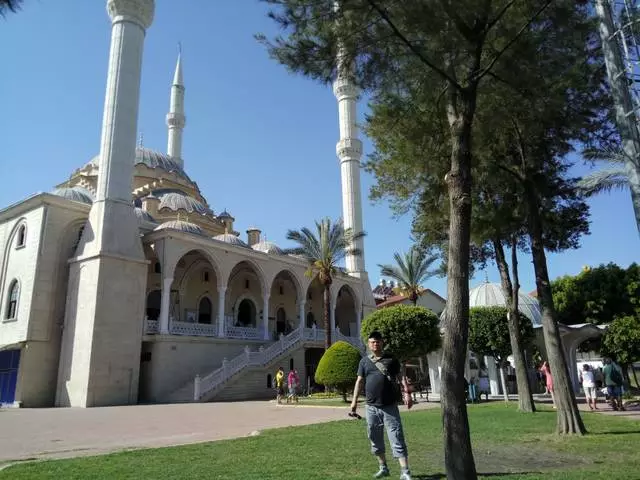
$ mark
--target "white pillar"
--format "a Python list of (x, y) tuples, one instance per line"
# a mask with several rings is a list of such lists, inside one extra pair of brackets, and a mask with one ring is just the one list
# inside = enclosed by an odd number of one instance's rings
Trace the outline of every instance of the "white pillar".
[(307, 300), (303, 299), (298, 303), (299, 313), (299, 328), (304, 329), (306, 325), (306, 321), (305, 310), (306, 301)]
[[(362, 154), (362, 143), (358, 138), (357, 116), (356, 107), (358, 93), (357, 89), (348, 78), (349, 67), (338, 57), (339, 70), (338, 76), (333, 85), (334, 94), (338, 102), (340, 138), (336, 146), (336, 153), (339, 159), (341, 171), (343, 218), (345, 229), (351, 229), (355, 233), (363, 232), (360, 178), (360, 161)], [(354, 247), (361, 251), (360, 255), (355, 256), (350, 254), (346, 256), (346, 268), (349, 273), (358, 277), (362, 276), (365, 272), (364, 242), (362, 238), (355, 242)]]
[(159, 322), (159, 334), (169, 334), (169, 319), (170, 297), (171, 288), (173, 281), (173, 277), (167, 277), (163, 279), (161, 294), (161, 308)]
[(356, 308), (356, 327), (357, 331), (355, 332), (351, 332), (351, 336), (354, 337), (360, 338), (361, 336), (362, 311), (362, 307), (361, 305)]
[(330, 324), (331, 340), (332, 344), (335, 343), (336, 320), (335, 313), (335, 305), (332, 300), (330, 306)]
[(269, 335), (269, 294), (265, 293), (263, 295), (263, 336), (264, 340), (269, 340), (270, 336)]
[(218, 337), (225, 337), (225, 309), (226, 285), (218, 286)]

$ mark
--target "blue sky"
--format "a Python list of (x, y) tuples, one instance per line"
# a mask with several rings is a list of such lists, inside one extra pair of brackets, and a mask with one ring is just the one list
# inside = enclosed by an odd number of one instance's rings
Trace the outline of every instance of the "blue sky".
[[(254, 0), (180, 2), (156, 0), (156, 18), (146, 37), (138, 126), (147, 147), (166, 152), (166, 116), (178, 42), (182, 42), (187, 116), (183, 151), (187, 173), (195, 180), (216, 213), (226, 208), (236, 219), (236, 228), (244, 233), (248, 226), (259, 226), (269, 239), (285, 246), (286, 229), (309, 225), (321, 216), (341, 216), (340, 175), (334, 147), (338, 138), (337, 107), (331, 89), (290, 73), (269, 58), (263, 47), (252, 38), (255, 33), (273, 34), (276, 28), (266, 16), (265, 5)], [(98, 153), (111, 25), (102, 0), (25, 1), (23, 11), (0, 20), (3, 72), (0, 76), (1, 113), (0, 118), (0, 209), (37, 191), (48, 191)], [(551, 277), (577, 273), (585, 265), (613, 262), (625, 266), (638, 259), (638, 238), (628, 192), (618, 192), (591, 200), (592, 235), (585, 237), (579, 250), (548, 256)], [(393, 251), (406, 250), (410, 244), (410, 217), (394, 220), (386, 204), (373, 205), (365, 198), (373, 179), (363, 172), (366, 265), (373, 285), (379, 280), (379, 263), (391, 262)], [(520, 256), (521, 283), (525, 292), (535, 288), (530, 256)], [(446, 279), (434, 278), (426, 285), (446, 297)], [(490, 281), (499, 281), (494, 265), (486, 271)], [(472, 287), (486, 277), (482, 271), (470, 282)], [(365, 138), (365, 152), (370, 153), (373, 147)]]

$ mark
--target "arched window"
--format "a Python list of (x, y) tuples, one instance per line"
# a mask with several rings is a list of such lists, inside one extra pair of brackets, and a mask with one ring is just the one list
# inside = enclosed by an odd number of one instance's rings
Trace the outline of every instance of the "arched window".
[(256, 311), (255, 306), (251, 300), (244, 298), (240, 303), (238, 307), (238, 324), (241, 326), (256, 326)]
[(276, 313), (276, 331), (278, 334), (282, 333), (286, 333), (286, 313), (284, 309), (285, 308), (279, 308)]
[(21, 225), (19, 228), (17, 235), (16, 244), (16, 248), (24, 247), (26, 244), (26, 225)]
[(314, 316), (312, 312), (308, 312), (306, 316), (306, 324), (307, 328), (312, 328), (315, 323), (315, 320)]
[(19, 283), (15, 278), (11, 283), (8, 291), (6, 311), (5, 314), (5, 319), (16, 319), (17, 310), (19, 295)]
[(154, 290), (148, 293), (147, 300), (146, 313), (147, 319), (154, 320), (158, 320), (160, 314), (161, 306), (161, 290)]
[(212, 319), (211, 313), (212, 311), (212, 306), (211, 302), (208, 297), (204, 297), (199, 301), (198, 314), (198, 323), (205, 323), (210, 324)]

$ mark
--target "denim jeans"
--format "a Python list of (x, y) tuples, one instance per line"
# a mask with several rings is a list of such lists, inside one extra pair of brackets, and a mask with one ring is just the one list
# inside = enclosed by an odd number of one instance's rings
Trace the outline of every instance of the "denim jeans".
[(374, 455), (385, 454), (384, 427), (386, 427), (394, 458), (407, 457), (407, 451), (399, 410), (397, 404), (380, 407), (367, 405), (366, 409), (367, 429), (368, 437), (371, 443), (371, 450)]

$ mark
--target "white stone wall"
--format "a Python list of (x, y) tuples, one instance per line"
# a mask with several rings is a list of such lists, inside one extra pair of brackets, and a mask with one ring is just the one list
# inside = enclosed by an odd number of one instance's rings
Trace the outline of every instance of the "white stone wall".
[[(0, 260), (0, 346), (26, 341), (28, 337), (31, 309), (38, 258), (45, 212), (45, 207), (41, 205), (32, 210), (22, 214), (10, 220), (0, 224), (0, 251), (2, 255)], [(13, 279), (19, 280), (19, 297), (15, 318), (7, 320), (8, 292)], [(17, 236), (20, 225), (26, 225), (26, 235), (24, 247), (17, 247)]]

